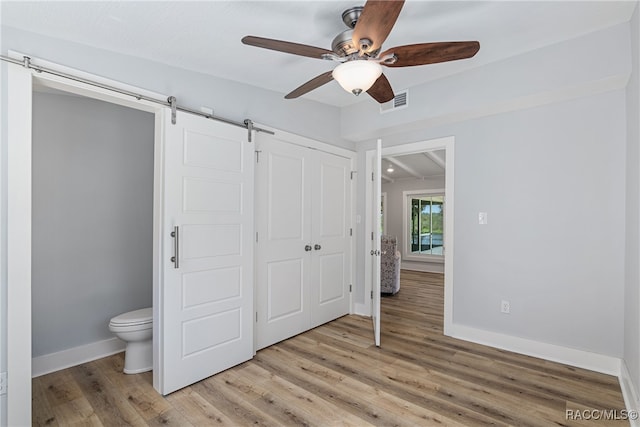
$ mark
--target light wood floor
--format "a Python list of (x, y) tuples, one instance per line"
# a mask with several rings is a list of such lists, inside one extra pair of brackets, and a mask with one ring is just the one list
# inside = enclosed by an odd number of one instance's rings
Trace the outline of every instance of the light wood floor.
[(566, 419), (566, 409), (622, 410), (624, 406), (617, 378), (449, 338), (442, 335), (443, 275), (403, 271), (401, 290), (396, 296), (382, 298), (382, 349), (372, 346), (371, 319), (349, 315), (258, 352), (254, 359), (163, 398), (152, 389), (150, 374), (122, 375), (123, 356), (120, 354), (33, 379), (33, 425), (65, 425), (286, 426), (324, 426), (353, 425), (400, 426), (463, 425), (570, 426), (629, 425), (622, 421), (575, 421)]

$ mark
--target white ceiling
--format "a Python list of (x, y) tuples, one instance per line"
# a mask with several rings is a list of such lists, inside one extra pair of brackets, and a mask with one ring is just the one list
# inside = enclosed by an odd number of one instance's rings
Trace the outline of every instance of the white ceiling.
[[(382, 158), (382, 176), (383, 182), (390, 182), (438, 177), (443, 177), (445, 174), (445, 150), (438, 150), (434, 151), (406, 155), (392, 156), (387, 156)], [(393, 169), (392, 173), (388, 171), (390, 165)]]
[[(2, 0), (2, 24), (49, 36), (139, 57), (276, 91), (284, 95), (303, 83), (335, 66), (331, 61), (316, 60), (243, 45), (240, 41), (245, 34), (296, 42), (329, 49), (332, 39), (346, 28), (341, 20), (342, 10), (363, 4), (365, 0), (313, 1), (181, 1), (159, 2), (147, 1), (9, 2)], [(481, 65), (627, 21), (632, 16), (635, 1), (531, 1), (432, 1), (408, 0), (383, 48), (425, 42), (469, 40), (478, 40), (482, 47), (474, 58), (449, 63), (407, 68), (386, 69), (385, 73), (396, 91), (472, 67)], [(331, 105), (342, 106), (365, 100), (344, 91), (333, 81), (303, 97)], [(367, 97), (366, 102), (375, 102)]]

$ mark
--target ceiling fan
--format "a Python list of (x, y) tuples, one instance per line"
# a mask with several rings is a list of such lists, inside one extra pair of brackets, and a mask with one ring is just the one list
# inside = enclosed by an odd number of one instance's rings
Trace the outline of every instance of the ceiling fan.
[(331, 60), (341, 63), (333, 70), (326, 72), (306, 82), (285, 96), (286, 99), (293, 99), (305, 94), (335, 79), (347, 91), (357, 95), (365, 91), (380, 104), (394, 99), (394, 93), (388, 80), (382, 72), (382, 66), (391, 67), (405, 67), (444, 62), (473, 57), (479, 51), (480, 45), (478, 41), (439, 42), (414, 44), (394, 47), (381, 52), (381, 47), (393, 27), (404, 4), (404, 0), (368, 0), (365, 5), (351, 8), (343, 12), (342, 21), (350, 28), (334, 38), (331, 50), (290, 42), (246, 35), (242, 40), (244, 44), (318, 59)]

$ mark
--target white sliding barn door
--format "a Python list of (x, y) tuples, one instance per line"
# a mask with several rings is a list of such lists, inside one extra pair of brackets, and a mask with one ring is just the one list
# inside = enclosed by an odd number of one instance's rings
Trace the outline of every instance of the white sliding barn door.
[(308, 299), (304, 285), (309, 280), (311, 260), (311, 231), (310, 222), (311, 200), (310, 195), (311, 191), (310, 180), (307, 176), (308, 162), (306, 156), (308, 149), (294, 145), (275, 141), (272, 137), (260, 135), (259, 164), (257, 168), (256, 191), (257, 198), (256, 227), (259, 232), (256, 245), (256, 290), (257, 312), (256, 348), (260, 349), (299, 333), (302, 326), (308, 323)]
[(350, 298), (349, 290), (350, 272), (350, 232), (348, 223), (350, 208), (350, 159), (318, 151), (313, 151), (313, 175), (312, 230), (313, 247), (311, 284), (312, 312), (311, 328), (335, 319), (349, 312)]
[(256, 348), (260, 349), (337, 318), (349, 312), (350, 306), (351, 245), (349, 228), (351, 204), (350, 159), (286, 142), (269, 135), (259, 135), (259, 162), (256, 168), (256, 228), (258, 232), (256, 247), (256, 303), (257, 311)]
[(253, 144), (247, 142), (247, 130), (194, 115), (178, 113), (176, 125), (171, 124), (170, 111), (166, 111), (162, 125), (164, 140), (164, 176), (162, 226), (163, 231), (162, 254), (162, 277), (159, 295), (153, 301), (161, 306), (156, 311), (159, 315), (154, 341), (158, 349), (159, 360), (154, 361), (154, 369), (159, 369), (160, 392), (167, 394), (253, 357)]

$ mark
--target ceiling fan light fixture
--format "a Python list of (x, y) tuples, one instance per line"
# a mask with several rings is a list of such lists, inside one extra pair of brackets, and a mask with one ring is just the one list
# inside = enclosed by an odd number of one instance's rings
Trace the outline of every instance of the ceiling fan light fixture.
[(387, 172), (391, 173), (395, 172), (394, 171), (393, 165), (389, 164), (387, 170)]
[(353, 60), (338, 65), (333, 71), (333, 77), (346, 91), (357, 95), (368, 90), (382, 74), (382, 68), (379, 63), (373, 61), (363, 60)]

